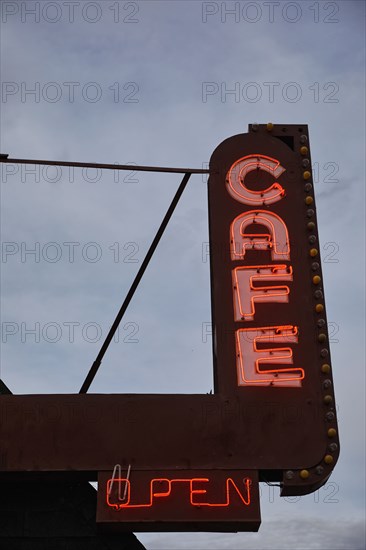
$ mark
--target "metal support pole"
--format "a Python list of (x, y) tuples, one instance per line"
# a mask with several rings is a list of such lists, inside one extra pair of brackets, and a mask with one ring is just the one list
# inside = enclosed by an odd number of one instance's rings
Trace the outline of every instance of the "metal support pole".
[(0, 154), (0, 163), (16, 164), (46, 165), (84, 168), (107, 169), (114, 170), (145, 171), (149, 172), (172, 173), (208, 174), (210, 170), (206, 169), (183, 168), (173, 167), (145, 166), (130, 164), (125, 165), (123, 164), (99, 163), (92, 163), (68, 161), (60, 161), (32, 159), (24, 159), (10, 158), (5, 154)]

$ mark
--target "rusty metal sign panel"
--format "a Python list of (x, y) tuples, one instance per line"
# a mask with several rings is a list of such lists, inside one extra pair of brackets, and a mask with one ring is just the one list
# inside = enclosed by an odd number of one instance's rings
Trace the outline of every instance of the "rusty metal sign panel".
[(0, 479), (64, 478), (99, 480), (97, 522), (105, 530), (213, 530), (222, 531), (257, 530), (260, 523), (258, 481), (276, 481), (281, 484), (281, 496), (305, 494), (314, 491), (327, 481), (338, 458), (339, 449), (318, 229), (307, 125), (251, 125), (248, 133), (231, 137), (218, 146), (210, 161), (208, 188), (213, 331), (214, 393), (201, 395), (106, 395), (88, 394), (64, 395), (2, 395), (0, 399), (1, 440), (0, 457)]
[[(240, 396), (241, 401), (267, 405), (274, 401), (282, 405), (282, 415), (291, 410), (297, 421), (283, 419), (275, 425), (272, 418), (268, 419), (279, 445), (272, 451), (283, 460), (281, 449), (285, 449), (290, 462), (311, 449), (314, 461), (319, 462), (313, 469), (303, 468), (300, 472), (300, 479), (307, 479), (313, 475), (322, 477), (336, 459), (339, 446), (333, 440), (337, 432), (322, 274), (308, 131), (307, 125), (250, 125), (248, 134), (237, 135), (224, 141), (213, 153), (210, 164), (209, 200), (214, 357), (215, 392)], [(296, 484), (299, 476), (288, 470), (287, 479)], [(259, 430), (253, 439), (268, 439)]]
[(136, 471), (120, 476), (111, 476), (111, 472), (100, 472), (98, 480), (98, 498), (97, 521), (101, 529), (108, 532), (119, 531), (121, 522), (125, 530), (144, 531), (257, 531), (260, 525), (259, 489), (257, 472), (234, 470), (174, 470), (150, 471)]

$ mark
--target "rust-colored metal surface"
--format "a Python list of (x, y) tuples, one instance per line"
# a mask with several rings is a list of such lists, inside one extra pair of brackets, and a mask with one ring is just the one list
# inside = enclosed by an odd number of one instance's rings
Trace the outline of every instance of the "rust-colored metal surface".
[(97, 522), (102, 532), (118, 532), (122, 530), (147, 531), (160, 531), (163, 524), (169, 526), (163, 530), (178, 531), (258, 531), (260, 524), (259, 489), (257, 472), (238, 470), (190, 470), (136, 471), (132, 470), (129, 478), (113, 478), (110, 472), (101, 472), (98, 479), (98, 497)]
[(0, 400), (2, 444), (1, 449), (0, 472), (51, 472), (64, 471), (89, 472), (91, 479), (95, 479), (95, 471), (112, 470), (116, 463), (130, 463), (137, 469), (207, 468), (242, 469), (244, 463), (247, 469), (276, 470), (282, 468), (303, 468), (319, 462), (326, 450), (327, 443), (324, 433), (323, 411), (315, 406), (314, 402), (299, 406), (294, 395), (285, 402), (275, 395), (263, 402), (243, 399), (239, 396), (204, 395), (65, 395), (2, 396)]

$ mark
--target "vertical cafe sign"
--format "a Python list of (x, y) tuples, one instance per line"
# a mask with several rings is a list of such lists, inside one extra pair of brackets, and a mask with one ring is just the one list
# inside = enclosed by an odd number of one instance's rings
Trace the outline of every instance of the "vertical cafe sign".
[(284, 470), (283, 494), (300, 494), (320, 486), (329, 475), (338, 453), (337, 432), (322, 273), (307, 125), (249, 125), (249, 133), (231, 137), (220, 144), (213, 154), (210, 161), (209, 204), (211, 276), (213, 312), (213, 345), (215, 393), (237, 397), (242, 409), (249, 405), (260, 414), (262, 409), (270, 406), (272, 412), (253, 437), (264, 441), (249, 443), (267, 456), (262, 465), (266, 470)]

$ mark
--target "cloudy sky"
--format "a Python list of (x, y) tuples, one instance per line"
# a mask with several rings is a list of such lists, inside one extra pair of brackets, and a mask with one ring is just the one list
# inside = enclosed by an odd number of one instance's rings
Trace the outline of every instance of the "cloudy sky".
[[(280, 499), (277, 487), (261, 486), (262, 525), (258, 534), (146, 534), (138, 536), (148, 549), (331, 549), (358, 550), (364, 547), (364, 370), (365, 195), (364, 185), (365, 113), (364, 109), (365, 5), (363, 1), (313, 2), (252, 2), (142, 1), (60, 2), (2, 1), (1, 66), (1, 152), (16, 157), (205, 168), (214, 148), (227, 137), (246, 131), (250, 122), (305, 123), (309, 124), (332, 355), (342, 449), (340, 459), (329, 483), (315, 494), (295, 499)], [(1, 165), (1, 377), (15, 393), (77, 393), (180, 181), (180, 175), (110, 172)], [(205, 176), (193, 175), (90, 391), (104, 393), (205, 393), (213, 389), (210, 329), (207, 198)]]

